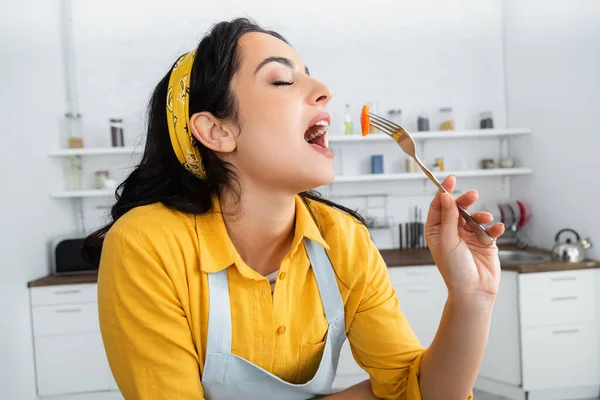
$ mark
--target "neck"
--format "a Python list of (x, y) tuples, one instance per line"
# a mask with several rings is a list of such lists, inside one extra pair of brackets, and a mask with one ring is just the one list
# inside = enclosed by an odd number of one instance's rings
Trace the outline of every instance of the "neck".
[(284, 195), (270, 191), (245, 187), (239, 202), (236, 202), (231, 192), (225, 191), (220, 198), (222, 212), (227, 231), (233, 244), (245, 263), (262, 275), (268, 274), (278, 269), (281, 262), (289, 250), (294, 236), (295, 218), (295, 195)]

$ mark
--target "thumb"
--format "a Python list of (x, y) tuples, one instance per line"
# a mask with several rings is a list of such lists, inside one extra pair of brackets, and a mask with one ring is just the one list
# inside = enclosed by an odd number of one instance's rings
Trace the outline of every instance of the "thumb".
[(460, 239), (458, 231), (458, 224), (459, 212), (454, 199), (450, 194), (442, 193), (440, 198), (442, 211), (441, 220), (441, 240), (442, 246), (453, 249), (457, 246)]

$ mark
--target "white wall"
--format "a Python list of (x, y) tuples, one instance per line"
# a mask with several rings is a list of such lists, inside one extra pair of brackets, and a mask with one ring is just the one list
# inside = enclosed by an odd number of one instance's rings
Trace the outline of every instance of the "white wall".
[(73, 220), (68, 203), (53, 202), (47, 195), (57, 182), (55, 175), (61, 173), (46, 155), (49, 148), (56, 146), (64, 100), (60, 57), (57, 2), (53, 1), (14, 1), (2, 3), (0, 13), (0, 149), (0, 181), (3, 187), (0, 193), (0, 354), (0, 398), (10, 400), (29, 400), (35, 398), (33, 355), (27, 282), (48, 272), (48, 267), (45, 243), (48, 237), (73, 230)]
[[(406, 128), (415, 130), (417, 113), (424, 111), (430, 114), (432, 125), (439, 123), (436, 110), (445, 105), (454, 106), (457, 129), (475, 128), (481, 111), (492, 110), (498, 127), (505, 127), (505, 110), (501, 5), (500, 0), (409, 1), (379, 1), (366, 5), (361, 1), (331, 2), (312, 0), (301, 2), (258, 1), (246, 2), (235, 0), (215, 2), (179, 1), (175, 7), (164, 1), (111, 1), (101, 2), (73, 2), (81, 107), (84, 118), (85, 141), (89, 145), (101, 146), (109, 143), (108, 118), (118, 116), (124, 117), (126, 142), (136, 144), (142, 140), (144, 103), (153, 87), (180, 54), (195, 47), (199, 39), (215, 21), (246, 15), (286, 36), (304, 59), (315, 77), (327, 83), (335, 94), (329, 108), (335, 125), (330, 134), (341, 134), (344, 104), (352, 104), (357, 132), (360, 107), (367, 101), (377, 101), (381, 113), (391, 108), (403, 108)], [(487, 156), (497, 157), (498, 143), (493, 141), (475, 145), (473, 141), (466, 140), (453, 144), (449, 142), (427, 143), (425, 162), (432, 163), (436, 157), (445, 157), (448, 168), (467, 155), (471, 169), (476, 167), (478, 159)], [(386, 154), (386, 172), (403, 172), (404, 156), (387, 142), (385, 146), (345, 146), (342, 152), (348, 174), (355, 164), (364, 173), (371, 154)], [(400, 196), (421, 196), (410, 203), (427, 205), (433, 184), (401, 184), (397, 182), (374, 186), (375, 193), (392, 192)], [(500, 190), (500, 178), (489, 180), (462, 180), (460, 188), (474, 187), (480, 190), (487, 204), (507, 198), (508, 193)], [(97, 226), (101, 219), (95, 207), (99, 201), (87, 201), (87, 227)], [(91, 160), (84, 172), (84, 181), (91, 185), (94, 170), (102, 167), (101, 161)], [(407, 212), (405, 204), (397, 204), (398, 218), (405, 219)], [(122, 176), (123, 164), (111, 165), (112, 172)], [(344, 185), (343, 192), (357, 192), (356, 185)]]
[[(341, 123), (344, 103), (351, 103), (356, 114), (364, 101), (378, 101), (382, 111), (392, 108), (404, 108), (408, 128), (413, 130), (417, 113), (428, 110), (432, 115), (440, 106), (453, 105), (458, 128), (474, 127), (479, 111), (493, 110), (497, 126), (505, 125), (501, 0), (409, 1), (381, 1), (369, 3), (359, 1), (329, 2), (310, 0), (299, 2), (226, 0), (215, 2), (182, 1), (73, 1), (77, 71), (86, 146), (104, 146), (109, 144), (108, 119), (119, 115), (125, 119), (126, 142), (133, 145), (141, 140), (144, 106), (153, 87), (178, 55), (194, 47), (201, 36), (213, 22), (246, 14), (285, 35), (302, 55), (314, 75), (329, 84), (336, 94), (330, 108), (337, 128)], [(52, 190), (63, 189), (61, 162), (47, 158), (47, 151), (59, 145), (62, 134), (59, 124), (64, 108), (63, 82), (58, 15), (58, 0), (23, 0), (0, 3), (0, 114), (0, 178), (6, 188), (0, 197), (2, 220), (0, 227), (0, 246), (2, 253), (0, 264), (0, 398), (30, 400), (35, 396), (27, 281), (49, 273), (45, 241), (52, 236), (71, 232), (74, 228), (73, 203), (66, 200), (52, 200), (47, 196)], [(407, 203), (425, 206), (431, 192), (429, 186), (393, 183), (387, 186), (366, 188), (372, 192), (389, 191), (404, 198), (405, 203), (395, 203), (398, 213), (405, 216)], [(107, 167), (118, 170), (128, 159), (93, 160), (86, 168), (84, 178), (86, 186), (92, 186), (92, 170)], [(505, 195), (497, 190), (500, 180), (468, 181), (475, 187), (484, 188), (490, 199)], [(471, 142), (443, 154), (448, 160), (457, 159)], [(447, 149), (433, 144), (428, 145), (431, 159)], [(401, 167), (400, 159), (387, 161), (392, 169)], [(88, 211), (102, 202), (85, 201)], [(478, 147), (483, 154), (492, 151), (489, 144)], [(353, 157), (350, 149), (344, 153), (348, 160)]]
[[(546, 247), (551, 247), (556, 233), (560, 228), (571, 227), (600, 245), (600, 188), (595, 175), (600, 169), (600, 130), (598, 122), (600, 111), (600, 3), (592, 0), (531, 0), (527, 1), (507, 0), (505, 12), (506, 30), (505, 37), (509, 126), (531, 125), (534, 131), (529, 146), (515, 149), (531, 160), (535, 169), (533, 177), (527, 180), (516, 180), (513, 189), (515, 194), (529, 201), (534, 208), (535, 219), (528, 232), (534, 242)], [(600, 255), (596, 246), (588, 255), (597, 259)]]

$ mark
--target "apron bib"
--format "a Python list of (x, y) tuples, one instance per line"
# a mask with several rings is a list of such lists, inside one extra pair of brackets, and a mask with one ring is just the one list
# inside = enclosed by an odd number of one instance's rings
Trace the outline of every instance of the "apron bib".
[(342, 345), (346, 339), (344, 313), (344, 308), (332, 265), (323, 247), (311, 240), (305, 238), (304, 243), (315, 276), (328, 324), (328, 328), (323, 355), (316, 373), (311, 380), (303, 384), (295, 384), (289, 383), (231, 352), (232, 331), (227, 269), (208, 275), (209, 297), (209, 314), (207, 344), (207, 351), (202, 380), (206, 400), (262, 400), (266, 399), (289, 400), (304, 400), (331, 393)]

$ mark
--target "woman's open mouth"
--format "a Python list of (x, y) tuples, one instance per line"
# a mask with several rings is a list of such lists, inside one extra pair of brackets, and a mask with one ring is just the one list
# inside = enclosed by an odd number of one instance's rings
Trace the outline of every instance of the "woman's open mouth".
[(324, 155), (328, 158), (333, 158), (333, 152), (328, 148), (327, 133), (329, 129), (329, 122), (325, 119), (321, 119), (317, 121), (305, 131), (304, 137), (308, 144), (310, 144), (313, 149)]

